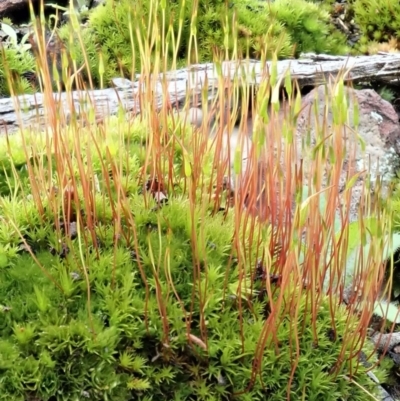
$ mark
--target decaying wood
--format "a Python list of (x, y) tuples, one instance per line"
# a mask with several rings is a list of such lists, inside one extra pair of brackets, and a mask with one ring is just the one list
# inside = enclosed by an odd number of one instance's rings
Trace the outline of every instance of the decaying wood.
[[(0, 18), (2, 18), (6, 16), (10, 16), (10, 15), (19, 11), (22, 9), (26, 10), (29, 9), (29, 0), (1, 0), (0, 3)], [(34, 4), (38, 2), (38, 0), (32, 0), (32, 4)]]
[[(399, 82), (400, 72), (400, 54), (394, 53), (369, 56), (343, 57), (324, 55), (305, 55), (297, 60), (282, 60), (277, 63), (278, 76), (282, 76), (289, 72), (301, 87), (310, 85), (314, 86), (324, 83), (330, 78), (334, 78), (341, 74), (346, 81), (361, 82), (383, 82), (395, 84)], [(107, 89), (88, 91), (78, 91), (53, 95), (58, 102), (57, 110), (65, 111), (69, 116), (73, 115), (80, 116), (94, 104), (98, 118), (116, 114), (122, 104), (125, 110), (135, 114), (140, 112), (138, 94), (142, 85), (139, 78), (134, 82), (122, 79), (115, 79), (116, 87)], [(215, 95), (218, 79), (217, 69), (213, 63), (192, 66), (188, 68), (168, 72), (160, 75), (157, 80), (155, 95), (155, 108), (160, 107), (163, 101), (163, 88), (167, 89), (169, 100), (172, 106), (178, 107), (184, 103), (188, 96), (198, 95), (199, 100), (202, 88), (206, 85), (211, 99)], [(44, 125), (48, 115), (44, 108), (44, 98), (43, 94), (21, 96), (14, 98), (0, 99), (0, 133), (16, 131), (21, 125), (25, 128), (31, 127), (35, 129)], [(222, 75), (228, 79), (232, 79), (236, 76), (242, 84), (259, 85), (263, 78), (267, 76), (272, 63), (266, 63), (263, 68), (261, 62), (253, 60), (239, 62), (226, 62), (222, 64)]]

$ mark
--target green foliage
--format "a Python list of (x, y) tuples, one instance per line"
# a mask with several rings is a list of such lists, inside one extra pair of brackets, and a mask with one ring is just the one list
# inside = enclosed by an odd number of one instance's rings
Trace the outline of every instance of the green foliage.
[[(227, 257), (223, 246), (217, 246), (208, 259), (208, 267), (203, 270), (201, 284), (207, 295), (206, 307), (208, 355), (207, 363), (203, 351), (187, 341), (183, 311), (174, 296), (165, 305), (168, 311), (169, 344), (166, 348), (159, 314), (155, 280), (149, 279), (150, 295), (146, 302), (145, 288), (129, 249), (122, 245), (115, 250), (103, 249), (99, 260), (93, 256), (87, 260), (90, 271), (92, 320), (88, 317), (85, 282), (73, 279), (72, 273), (79, 269), (71, 256), (62, 261), (45, 249), (38, 250), (36, 254), (41, 264), (51, 266), (48, 271), (62, 283), (64, 294), (43, 276), (29, 255), (21, 255), (13, 268), (0, 268), (0, 303), (8, 308), (0, 315), (1, 337), (0, 343), (1, 363), (0, 400), (23, 400), (30, 393), (42, 401), (54, 397), (58, 400), (89, 397), (93, 400), (140, 400), (157, 398), (206, 400), (211, 399), (230, 399), (233, 393), (244, 389), (250, 381), (256, 344), (262, 333), (268, 300), (254, 301), (253, 311), (245, 310), (243, 317), (244, 348), (241, 347), (238, 304), (235, 295), (237, 288), (237, 272), (234, 268), (228, 279), (233, 290), (227, 299), (224, 295), (225, 274), (222, 269)], [(331, 319), (327, 300), (318, 316), (318, 346), (313, 346), (314, 342), (311, 321), (311, 306), (305, 296), (299, 300), (300, 304), (298, 322), (290, 322), (283, 317), (277, 333), (280, 349), (278, 354), (273, 344), (266, 348), (261, 365), (261, 374), (250, 393), (237, 399), (270, 400), (284, 400), (291, 370), (291, 358), (290, 347), (294, 347), (292, 327), (304, 328), (299, 343), (300, 362), (293, 381), (292, 400), (313, 400), (323, 399), (335, 401), (341, 397), (350, 400), (362, 400), (365, 396), (361, 390), (346, 380), (350, 363), (335, 380), (329, 372), (338, 360), (341, 341), (330, 338)], [(172, 223), (171, 258), (171, 271), (177, 292), (186, 307), (190, 307), (191, 299), (192, 267), (190, 242), (185, 225), (176, 216), (187, 213), (185, 205), (174, 202), (161, 213)], [(144, 222), (138, 225), (142, 236), (141, 250), (143, 256), (151, 250), (146, 245), (146, 227)], [(335, 323), (336, 333), (344, 333), (347, 326), (345, 310)], [(216, 226), (222, 224), (220, 219), (210, 231), (210, 241), (221, 241), (220, 231), (215, 231)], [(356, 379), (370, 389), (372, 384), (360, 368)], [(153, 252), (157, 254), (158, 233), (150, 234)], [(199, 320), (194, 319), (191, 332), (200, 337)], [(166, 297), (167, 281), (163, 275), (161, 285)], [(145, 269), (151, 270), (151, 262), (145, 259)], [(144, 312), (149, 320), (147, 331)], [(195, 314), (200, 306), (196, 299)], [(115, 268), (115, 284), (111, 282)]]
[[(393, 232), (383, 231), (381, 226), (382, 222), (375, 217), (369, 217), (361, 222), (357, 220), (349, 224), (348, 228), (349, 232), (345, 264), (345, 275), (344, 282), (347, 288), (352, 285), (356, 273), (357, 261), (361, 254), (365, 260), (373, 256), (374, 249), (373, 245), (378, 240), (383, 242), (383, 259), (391, 266), (391, 260), (396, 252), (400, 250), (400, 232)], [(400, 323), (400, 314), (397, 302), (392, 302), (379, 299), (374, 303), (374, 314), (386, 319), (391, 322)], [(336, 214), (334, 231), (337, 240), (342, 235), (342, 229), (338, 223), (340, 217)], [(324, 213), (327, 206), (326, 201), (323, 195), (319, 195), (319, 206), (321, 213)], [(394, 200), (390, 206), (395, 212), (400, 210), (400, 200)], [(309, 190), (308, 186), (304, 186), (303, 191), (303, 204), (305, 204), (309, 195)], [(327, 287), (331, 284), (330, 274), (326, 274), (324, 286)], [(399, 279), (394, 274), (394, 287), (399, 288)], [(304, 250), (300, 256), (303, 261), (306, 248), (304, 246)], [(393, 274), (389, 265), (387, 275)], [(310, 210), (304, 207), (304, 212), (307, 214)], [(395, 226), (394, 229), (399, 231), (399, 226)], [(396, 298), (400, 294), (394, 294)]]
[[(313, 51), (319, 53), (345, 53), (345, 38), (330, 25), (328, 12), (322, 7), (304, 0), (279, 0), (270, 4), (256, 0), (236, 1), (228, 6), (224, 0), (203, 1), (199, 2), (196, 19), (191, 19), (194, 13), (192, 1), (179, 2), (175, 1), (166, 2), (164, 10), (161, 2), (155, 1), (152, 9), (157, 19), (149, 18), (150, 0), (142, 1), (134, 5), (128, 0), (122, 0), (118, 2), (106, 1), (105, 6), (95, 8), (89, 18), (89, 25), (82, 33), (84, 49), (88, 56), (90, 73), (97, 85), (101, 80), (99, 64), (104, 66), (104, 82), (108, 83), (115, 76), (131, 77), (134, 73), (140, 71), (142, 57), (138, 37), (143, 46), (150, 46), (151, 54), (155, 57), (156, 52), (162, 48), (161, 38), (170, 44), (166, 56), (169, 68), (175, 55), (171, 43), (175, 43), (179, 65), (186, 64), (189, 54), (196, 50), (189, 45), (191, 33), (196, 31), (197, 45), (198, 62), (212, 61), (215, 52), (236, 51), (239, 57), (248, 55), (253, 58), (270, 57), (276, 52), (279, 58), (287, 58), (305, 51)], [(84, 56), (76, 35), (68, 24), (60, 29), (60, 36), (69, 46), (73, 58), (79, 66), (84, 64)], [(155, 19), (161, 32), (159, 37), (154, 41), (148, 26), (156, 27)], [(145, 60), (151, 66), (155, 59)]]
[(400, 37), (400, 3), (396, 0), (387, 0), (383, 1), (379, 0), (353, 0), (352, 5), (354, 12), (354, 18), (364, 36), (368, 39), (382, 42), (387, 41), (392, 37)]
[[(149, 24), (154, 26), (154, 21), (149, 20), (150, 8), (154, 12), (150, 1), (139, 2), (134, 4), (129, 0), (122, 0), (118, 2), (106, 1), (104, 6), (95, 8), (89, 18), (89, 27), (83, 33), (84, 49), (89, 59), (90, 72), (96, 83), (100, 82), (99, 66), (101, 57), (105, 72), (103, 81), (107, 83), (115, 76), (125, 76), (129, 77), (140, 69), (140, 61), (144, 56), (140, 53), (139, 37), (144, 46), (146, 41), (149, 46), (151, 39), (147, 36), (153, 34), (148, 28)], [(176, 35), (178, 31), (179, 20), (177, 16), (183, 13), (184, 21), (184, 30), (181, 43), (181, 56), (187, 57), (185, 42), (189, 36), (188, 26), (192, 12), (192, 1), (186, 1), (183, 9), (180, 1), (169, 1), (165, 9), (165, 17), (166, 25), (162, 34), (166, 38), (170, 22), (172, 26), (172, 30)], [(70, 51), (73, 59), (77, 60), (78, 65), (84, 65), (84, 54), (77, 40), (76, 33), (71, 35), (70, 25), (66, 25), (60, 31), (60, 37), (69, 44)], [(156, 18), (160, 27), (162, 27), (162, 10), (158, 7)], [(153, 54), (155, 45), (153, 44)]]
[[(248, 54), (252, 57), (260, 58), (263, 53), (269, 59), (275, 52), (280, 58), (290, 57), (293, 53), (293, 43), (289, 34), (281, 22), (272, 20), (266, 3), (255, 0), (235, 1), (229, 9), (224, 9), (225, 5), (212, 5), (200, 2), (199, 8), (198, 29), (199, 57), (200, 61), (212, 61), (214, 50), (224, 51), (224, 45), (232, 52), (236, 46), (240, 56)], [(236, 20), (236, 24), (232, 24), (233, 13), (235, 13)], [(227, 44), (224, 29), (228, 29), (226, 34), (228, 38)]]
[(275, 0), (271, 6), (271, 14), (278, 22), (282, 24), (290, 35), (293, 43), (296, 47), (295, 54), (298, 55), (302, 52), (312, 52), (330, 54), (342, 54), (346, 52), (345, 37), (331, 25), (329, 12), (319, 4), (315, 4), (311, 2), (303, 0)]
[(33, 73), (35, 70), (35, 61), (30, 52), (29, 54), (30, 45), (26, 43), (29, 34), (26, 34), (19, 43), (17, 39), (17, 34), (7, 19), (4, 19), (1, 24), (1, 28), (7, 36), (7, 40), (3, 43), (0, 61), (0, 96), (9, 96), (11, 93), (10, 83), (16, 94), (31, 93), (33, 92), (33, 87), (24, 74), (29, 73)]
[(21, 53), (25, 52), (31, 48), (30, 44), (26, 43), (28, 39), (29, 33), (26, 33), (20, 42), (18, 42), (17, 35), (16, 31), (12, 28), (12, 26), (8, 24), (3, 21), (1, 25), (1, 28), (3, 32), (5, 32), (8, 37), (7, 41), (5, 42), (9, 45), (11, 45)]
[(29, 93), (33, 93), (34, 89), (30, 82), (23, 74), (35, 72), (35, 59), (29, 52), (25, 51), (21, 52), (19, 48), (16, 48), (10, 45), (6, 45), (1, 49), (0, 62), (0, 96), (10, 96), (11, 93), (9, 80), (10, 78), (13, 90), (18, 94)]
[[(90, 235), (83, 237), (86, 227), (80, 227), (81, 234), (72, 239), (55, 232), (50, 211), (41, 217), (32, 199), (26, 197), (29, 186), (23, 183), (19, 189), (10, 185), (10, 196), (0, 198), (0, 214), (3, 220), (0, 237), (0, 400), (17, 401), (29, 399), (46, 400), (156, 400), (260, 400), (282, 401), (287, 399), (287, 385), (291, 378), (293, 359), (299, 356), (291, 387), (291, 400), (365, 400), (364, 388), (374, 393), (375, 384), (368, 378), (362, 365), (353, 376), (357, 356), (350, 349), (341, 355), (343, 337), (357, 330), (356, 320), (348, 316), (344, 307), (339, 307), (333, 321), (328, 298), (324, 298), (316, 317), (315, 330), (312, 316), (313, 304), (306, 294), (295, 300), (299, 308), (295, 320), (288, 319), (284, 308), (280, 309), (276, 337), (267, 339), (261, 360), (256, 354), (258, 343), (263, 339), (272, 300), (263, 292), (263, 281), (254, 276), (249, 260), (244, 273), (234, 261), (227, 270), (232, 257), (236, 257), (232, 242), (235, 223), (232, 213), (211, 216), (201, 203), (195, 207), (195, 219), (190, 219), (190, 205), (179, 189), (179, 173), (182, 169), (182, 148), (175, 144), (174, 174), (178, 190), (168, 192), (169, 204), (154, 210), (154, 201), (146, 205), (137, 182), (144, 159), (145, 124), (138, 121), (124, 125), (115, 119), (115, 129), (108, 130), (106, 138), (99, 134), (96, 154), (92, 135), (87, 143), (82, 135), (80, 145), (90, 153), (94, 173), (99, 175), (110, 168), (105, 155), (111, 152), (122, 164), (121, 184), (128, 186), (129, 197), (125, 206), (134, 212), (137, 244), (133, 244), (129, 237), (116, 238), (114, 217), (110, 206), (114, 190), (109, 191), (100, 178), (98, 206), (93, 215), (97, 222), (96, 234), (100, 249), (97, 256)], [(47, 275), (38, 266), (10, 222), (14, 222)], [(200, 271), (196, 271), (193, 248), (192, 223), (196, 234)], [(346, 361), (337, 376), (331, 373), (340, 359)], [(122, 233), (130, 232), (129, 222), (122, 218)], [(49, 209), (49, 197), (44, 192), (42, 199), (45, 210)], [(252, 382), (255, 367), (259, 368), (252, 387), (240, 394)], [(278, 284), (272, 284), (274, 294), (282, 291)], [(0, 145), (0, 158), (6, 159), (5, 150)], [(294, 295), (291, 287), (283, 297)], [(164, 309), (166, 313), (165, 320), (159, 316)], [(184, 144), (190, 137), (189, 132), (183, 139)], [(349, 376), (361, 386), (350, 383)], [(37, 136), (38, 147), (42, 138)]]
[[(346, 263), (346, 271), (347, 275), (350, 280), (354, 277), (355, 273), (356, 260), (362, 255), (365, 259), (373, 256), (373, 245), (374, 238), (382, 237), (382, 233), (379, 234), (379, 226), (380, 222), (374, 218), (370, 218), (363, 223), (366, 225), (367, 236), (366, 240), (362, 238), (362, 230), (360, 230), (359, 223), (357, 222), (352, 223), (349, 228), (351, 231), (349, 248), (349, 252)], [(379, 316), (386, 319), (391, 322), (400, 323), (400, 317), (398, 305), (394, 302), (388, 302), (384, 300), (377, 300), (374, 305), (374, 313)], [(383, 240), (385, 244), (383, 251), (383, 260), (388, 262), (389, 268), (389, 274), (391, 274), (391, 259), (400, 247), (400, 233), (384, 233)]]
[(385, 86), (379, 90), (379, 95), (385, 100), (389, 102), (393, 102), (396, 98), (396, 96), (395, 92), (391, 89)]
[[(390, 303), (382, 302), (381, 310), (388, 309), (388, 314), (392, 315), (390, 320), (399, 323), (400, 319), (400, 316), (397, 315), (398, 311), (398, 306), (400, 298), (400, 285), (399, 262), (398, 258), (400, 247), (400, 243), (399, 239), (400, 235), (400, 197), (399, 174), (397, 174), (397, 177), (393, 180), (394, 190), (388, 205), (391, 209), (393, 214), (393, 227), (394, 233), (392, 241), (393, 254), (389, 255), (388, 262), (391, 262), (393, 256), (393, 268), (388, 272), (393, 278)], [(378, 310), (378, 314), (381, 315), (381, 314)]]

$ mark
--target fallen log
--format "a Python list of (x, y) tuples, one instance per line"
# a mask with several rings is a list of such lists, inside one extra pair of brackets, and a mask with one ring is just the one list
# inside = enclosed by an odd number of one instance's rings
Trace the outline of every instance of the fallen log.
[[(393, 53), (368, 56), (358, 56), (354, 57), (305, 54), (301, 59), (277, 61), (278, 78), (290, 72), (292, 79), (297, 80), (300, 87), (321, 85), (330, 78), (336, 78), (340, 73), (345, 81), (358, 82), (382, 82), (396, 84), (400, 83), (400, 53)], [(200, 93), (206, 85), (211, 99), (215, 96), (218, 79), (221, 75), (228, 80), (236, 77), (242, 85), (258, 85), (268, 74), (271, 67), (271, 61), (262, 65), (261, 61), (249, 60), (239, 62), (223, 62), (219, 69), (212, 63), (195, 65), (182, 69), (160, 74), (156, 79), (155, 92), (155, 108), (161, 107), (163, 100), (163, 93), (168, 93), (170, 104), (174, 107), (180, 107), (186, 100), (188, 96), (201, 98)], [(58, 104), (57, 110), (61, 110), (66, 112), (68, 119), (73, 115), (78, 117), (94, 108), (96, 115), (100, 118), (117, 114), (121, 107), (127, 111), (134, 114), (140, 113), (139, 94), (144, 86), (139, 74), (134, 82), (119, 77), (113, 80), (115, 87), (106, 89), (82, 91), (75, 91), (68, 93), (53, 94), (53, 98)], [(45, 100), (42, 92), (34, 95), (24, 95), (12, 98), (0, 99), (0, 134), (16, 132), (20, 127), (36, 129), (43, 128), (49, 117), (49, 111), (45, 111)]]

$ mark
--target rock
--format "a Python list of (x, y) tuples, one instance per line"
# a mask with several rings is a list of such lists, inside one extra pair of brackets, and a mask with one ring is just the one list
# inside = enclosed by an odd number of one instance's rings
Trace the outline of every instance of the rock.
[[(18, 12), (22, 12), (20, 11), (28, 9), (29, 11), (29, 0), (2, 0), (0, 3), (0, 18), (9, 17), (11, 17)], [(32, 0), (32, 4), (34, 5), (39, 3), (39, 0)]]
[(393, 397), (381, 386), (379, 386), (380, 395), (380, 399), (383, 401), (395, 401)]
[[(358, 206), (363, 190), (363, 183), (369, 167), (371, 186), (373, 192), (375, 181), (379, 176), (384, 188), (395, 176), (397, 168), (400, 164), (400, 127), (397, 114), (392, 105), (383, 99), (374, 90), (356, 90), (345, 86), (345, 91), (348, 104), (349, 125), (341, 128), (344, 149), (349, 149), (351, 145), (356, 150), (352, 166), (347, 155), (345, 159), (342, 172), (339, 181), (339, 192), (343, 193), (347, 180), (347, 174), (350, 170), (351, 174), (360, 173), (360, 176), (353, 187), (350, 214), (350, 221), (358, 220)], [(322, 85), (313, 90), (302, 99), (302, 110), (298, 116), (296, 132), (297, 158), (297, 166), (302, 160), (303, 166), (304, 180), (308, 179), (310, 173), (309, 168), (311, 157), (302, 151), (302, 142), (309, 131), (312, 145), (316, 145), (317, 118), (315, 116), (315, 110), (317, 110), (319, 130), (324, 123), (328, 132), (332, 132), (333, 123), (332, 104), (326, 105), (325, 96), (326, 87)], [(265, 162), (261, 159), (258, 164), (258, 175), (261, 177), (257, 192), (263, 194), (259, 198), (255, 207), (255, 212), (263, 218), (268, 218), (268, 207), (262, 199), (266, 199), (265, 190), (260, 189), (265, 181)], [(283, 124), (287, 110), (282, 109), (274, 123), (264, 127), (266, 135), (273, 130), (282, 130)], [(357, 128), (354, 123), (354, 107), (355, 101), (359, 106), (359, 124)], [(287, 176), (282, 154), (278, 156), (275, 152), (276, 160), (280, 159), (283, 179)], [(330, 167), (326, 166), (323, 176), (323, 187), (327, 186), (327, 175)], [(365, 152), (362, 148), (361, 142), (356, 138), (360, 138), (365, 145)], [(328, 93), (329, 99), (332, 99), (333, 93)], [(273, 144), (276, 153), (278, 144)], [(293, 199), (293, 211), (295, 206)]]
[[(207, 134), (210, 140), (210, 146), (215, 149), (215, 147), (222, 148), (219, 156), (221, 163), (226, 163), (227, 166), (231, 165), (231, 174), (227, 173), (230, 177), (229, 182), (229, 187), (234, 190), (236, 182), (235, 175), (233, 171), (233, 164), (237, 147), (241, 149), (242, 164), (241, 171), (246, 172), (251, 146), (251, 141), (248, 134), (249, 134), (248, 127), (242, 130), (240, 128), (240, 124), (234, 125), (229, 133), (226, 125), (227, 113), (223, 113), (223, 120), (222, 124), (216, 123), (216, 116), (211, 114), (209, 115), (204, 115), (202, 108), (191, 107), (186, 110), (181, 110), (178, 114), (182, 122), (186, 124), (191, 124), (196, 130), (200, 130), (203, 125), (210, 128)], [(218, 140), (218, 133), (221, 127), (222, 129), (222, 136), (219, 145)]]
[[(368, 155), (371, 157), (372, 169), (377, 165), (377, 159), (380, 158), (379, 174), (383, 175), (384, 180), (390, 180), (395, 172), (395, 167), (392, 162), (395, 161), (400, 153), (400, 127), (396, 111), (391, 104), (380, 97), (378, 93), (373, 90), (368, 89), (364, 90), (357, 90), (347, 87), (345, 90), (349, 105), (348, 109), (349, 121), (349, 127), (346, 131), (358, 129), (359, 136), (366, 142), (366, 155), (362, 155), (360, 147), (356, 156), (357, 162), (361, 167), (360, 163), (363, 161), (367, 162)], [(308, 128), (315, 130), (315, 121), (308, 122), (310, 111), (312, 112), (316, 101), (319, 117), (319, 123), (322, 124), (325, 116), (325, 87), (321, 85), (303, 98), (302, 103), (303, 109), (298, 118), (298, 135), (303, 136)], [(357, 128), (354, 123), (354, 100), (356, 100), (359, 106), (359, 125)], [(328, 129), (332, 128), (333, 121), (331, 106), (326, 121)]]
[[(340, 179), (341, 191), (343, 191), (346, 183), (346, 175), (350, 168), (355, 168), (354, 172), (361, 172), (366, 169), (370, 169), (372, 188), (379, 175), (384, 185), (389, 183), (396, 174), (396, 170), (400, 163), (400, 127), (396, 111), (390, 103), (384, 100), (373, 90), (356, 90), (349, 87), (345, 87), (348, 106), (349, 126), (342, 129), (342, 138), (347, 141), (346, 146), (354, 145), (356, 150), (354, 165), (350, 166), (347, 159)], [(309, 121), (309, 115), (314, 116), (314, 106), (318, 111), (320, 127), (324, 122), (325, 117), (328, 130), (332, 128), (333, 124), (332, 105), (326, 115), (325, 100), (325, 86), (319, 86), (303, 98), (302, 103), (303, 109), (299, 116), (297, 129), (298, 145), (309, 128), (315, 143), (316, 120)], [(362, 174), (353, 188), (353, 194), (351, 216), (351, 220), (357, 219), (357, 210), (363, 184)], [(359, 106), (359, 124), (357, 128), (354, 122), (354, 107), (355, 101)], [(363, 152), (360, 141), (355, 142), (355, 131), (365, 144), (365, 152)], [(331, 92), (328, 97), (332, 98), (333, 94)]]
[(105, 1), (106, 0), (93, 0), (91, 6), (91, 8), (93, 8), (97, 7), (101, 5), (104, 5)]
[[(41, 3), (41, 0), (0, 0), (0, 18), (8, 17), (12, 19), (17, 19), (21, 18), (21, 12), (27, 21), (29, 21), (29, 3), (31, 2), (34, 7), (34, 9), (38, 9)], [(79, 12), (85, 11), (86, 9), (93, 8), (101, 4), (104, 4), (105, 0), (72, 0), (72, 4), (73, 8)], [(47, 2), (60, 7), (68, 8), (70, 0), (56, 0), (52, 2)], [(51, 4), (46, 4), (47, 8)]]
[(359, 40), (361, 36), (359, 27), (355, 24), (354, 19), (354, 13), (351, 9), (350, 6), (346, 0), (341, 1), (337, 1), (332, 5), (331, 20), (332, 23), (338, 30), (343, 32), (347, 37), (347, 42), (350, 47), (354, 47), (354, 46)]
[[(373, 90), (356, 90), (349, 87), (344, 87), (348, 104), (348, 126), (342, 128), (343, 143), (347, 150), (353, 145), (356, 150), (352, 166), (346, 157), (339, 183), (340, 194), (344, 191), (347, 180), (347, 173), (351, 170), (351, 174), (362, 173), (353, 188), (350, 215), (352, 221), (358, 219), (358, 206), (363, 190), (364, 171), (370, 171), (370, 177), (373, 191), (375, 181), (379, 175), (383, 184), (388, 184), (395, 175), (397, 168), (400, 164), (400, 127), (397, 114), (392, 105), (383, 99)], [(307, 155), (301, 153), (302, 141), (309, 131), (314, 146), (317, 142), (316, 135), (317, 123), (314, 110), (318, 110), (318, 128), (325, 124), (327, 132), (332, 131), (333, 123), (332, 104), (326, 105), (325, 98), (326, 87), (321, 85), (302, 98), (302, 109), (297, 120), (296, 138), (298, 163), (302, 157), (305, 179), (308, 178), (307, 164), (310, 160)], [(243, 150), (243, 171), (249, 163), (249, 145), (246, 140), (244, 148), (240, 139), (240, 130), (237, 124), (229, 136), (229, 141), (227, 141), (227, 131), (223, 136), (223, 143), (225, 148), (229, 147), (230, 159), (232, 163), (236, 147), (241, 146)], [(182, 119), (200, 129), (204, 118), (202, 110), (197, 108), (192, 108), (185, 112), (180, 112)], [(270, 129), (281, 130), (283, 124), (286, 110), (282, 109), (275, 123), (263, 127), (267, 136)], [(260, 197), (254, 212), (267, 219), (267, 206), (263, 204), (263, 197)], [(246, 135), (252, 136), (253, 122), (250, 118), (245, 124)], [(359, 124), (357, 128), (354, 122), (354, 109), (355, 101), (358, 105), (359, 111)], [(263, 161), (259, 161), (259, 174), (262, 182), (265, 175)], [(211, 139), (215, 137), (215, 132), (207, 132)], [(365, 145), (365, 153), (360, 142), (359, 137)], [(329, 165), (325, 174), (325, 182), (329, 169)], [(328, 98), (332, 99), (334, 94), (330, 93)], [(223, 153), (224, 159), (227, 153)], [(281, 164), (283, 160), (281, 155)]]
[(392, 351), (393, 349), (394, 348), (400, 344), (400, 332), (394, 332), (392, 333), (386, 333), (388, 334), (381, 333), (377, 333), (372, 336), (371, 339), (375, 346), (376, 347), (377, 351), (381, 352), (388, 351)]

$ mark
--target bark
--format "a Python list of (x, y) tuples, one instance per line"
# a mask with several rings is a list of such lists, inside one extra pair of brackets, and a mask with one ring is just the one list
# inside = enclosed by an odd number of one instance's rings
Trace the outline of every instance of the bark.
[[(278, 77), (283, 76), (289, 71), (293, 80), (297, 80), (300, 87), (321, 85), (329, 79), (335, 79), (339, 74), (343, 75), (345, 81), (384, 82), (398, 85), (400, 73), (400, 53), (369, 56), (345, 57), (322, 55), (305, 55), (299, 60), (282, 60), (277, 63)], [(121, 104), (125, 110), (136, 114), (140, 112), (138, 97), (141, 85), (138, 79), (134, 82), (124, 79), (114, 79), (115, 87), (101, 90), (85, 91), (76, 91), (69, 93), (53, 94), (54, 99), (60, 104), (57, 110), (65, 111), (69, 116), (73, 115), (82, 116), (88, 109), (90, 104), (95, 106), (97, 119), (117, 113)], [(156, 87), (154, 109), (159, 108), (163, 101), (163, 86), (167, 89), (169, 101), (173, 107), (178, 107), (184, 103), (188, 95), (201, 99), (201, 90), (207, 85), (209, 98), (213, 98), (217, 91), (217, 73), (213, 63), (192, 66), (188, 68), (167, 72), (159, 76)], [(21, 125), (25, 127), (42, 128), (46, 122), (46, 113), (43, 94), (21, 96), (14, 98), (0, 99), (0, 133), (13, 132)], [(268, 75), (269, 63), (263, 68), (259, 61), (250, 60), (241, 62), (240, 67), (234, 62), (225, 62), (222, 67), (222, 73), (227, 80), (232, 79), (234, 75), (239, 76), (241, 84), (258, 85)]]

